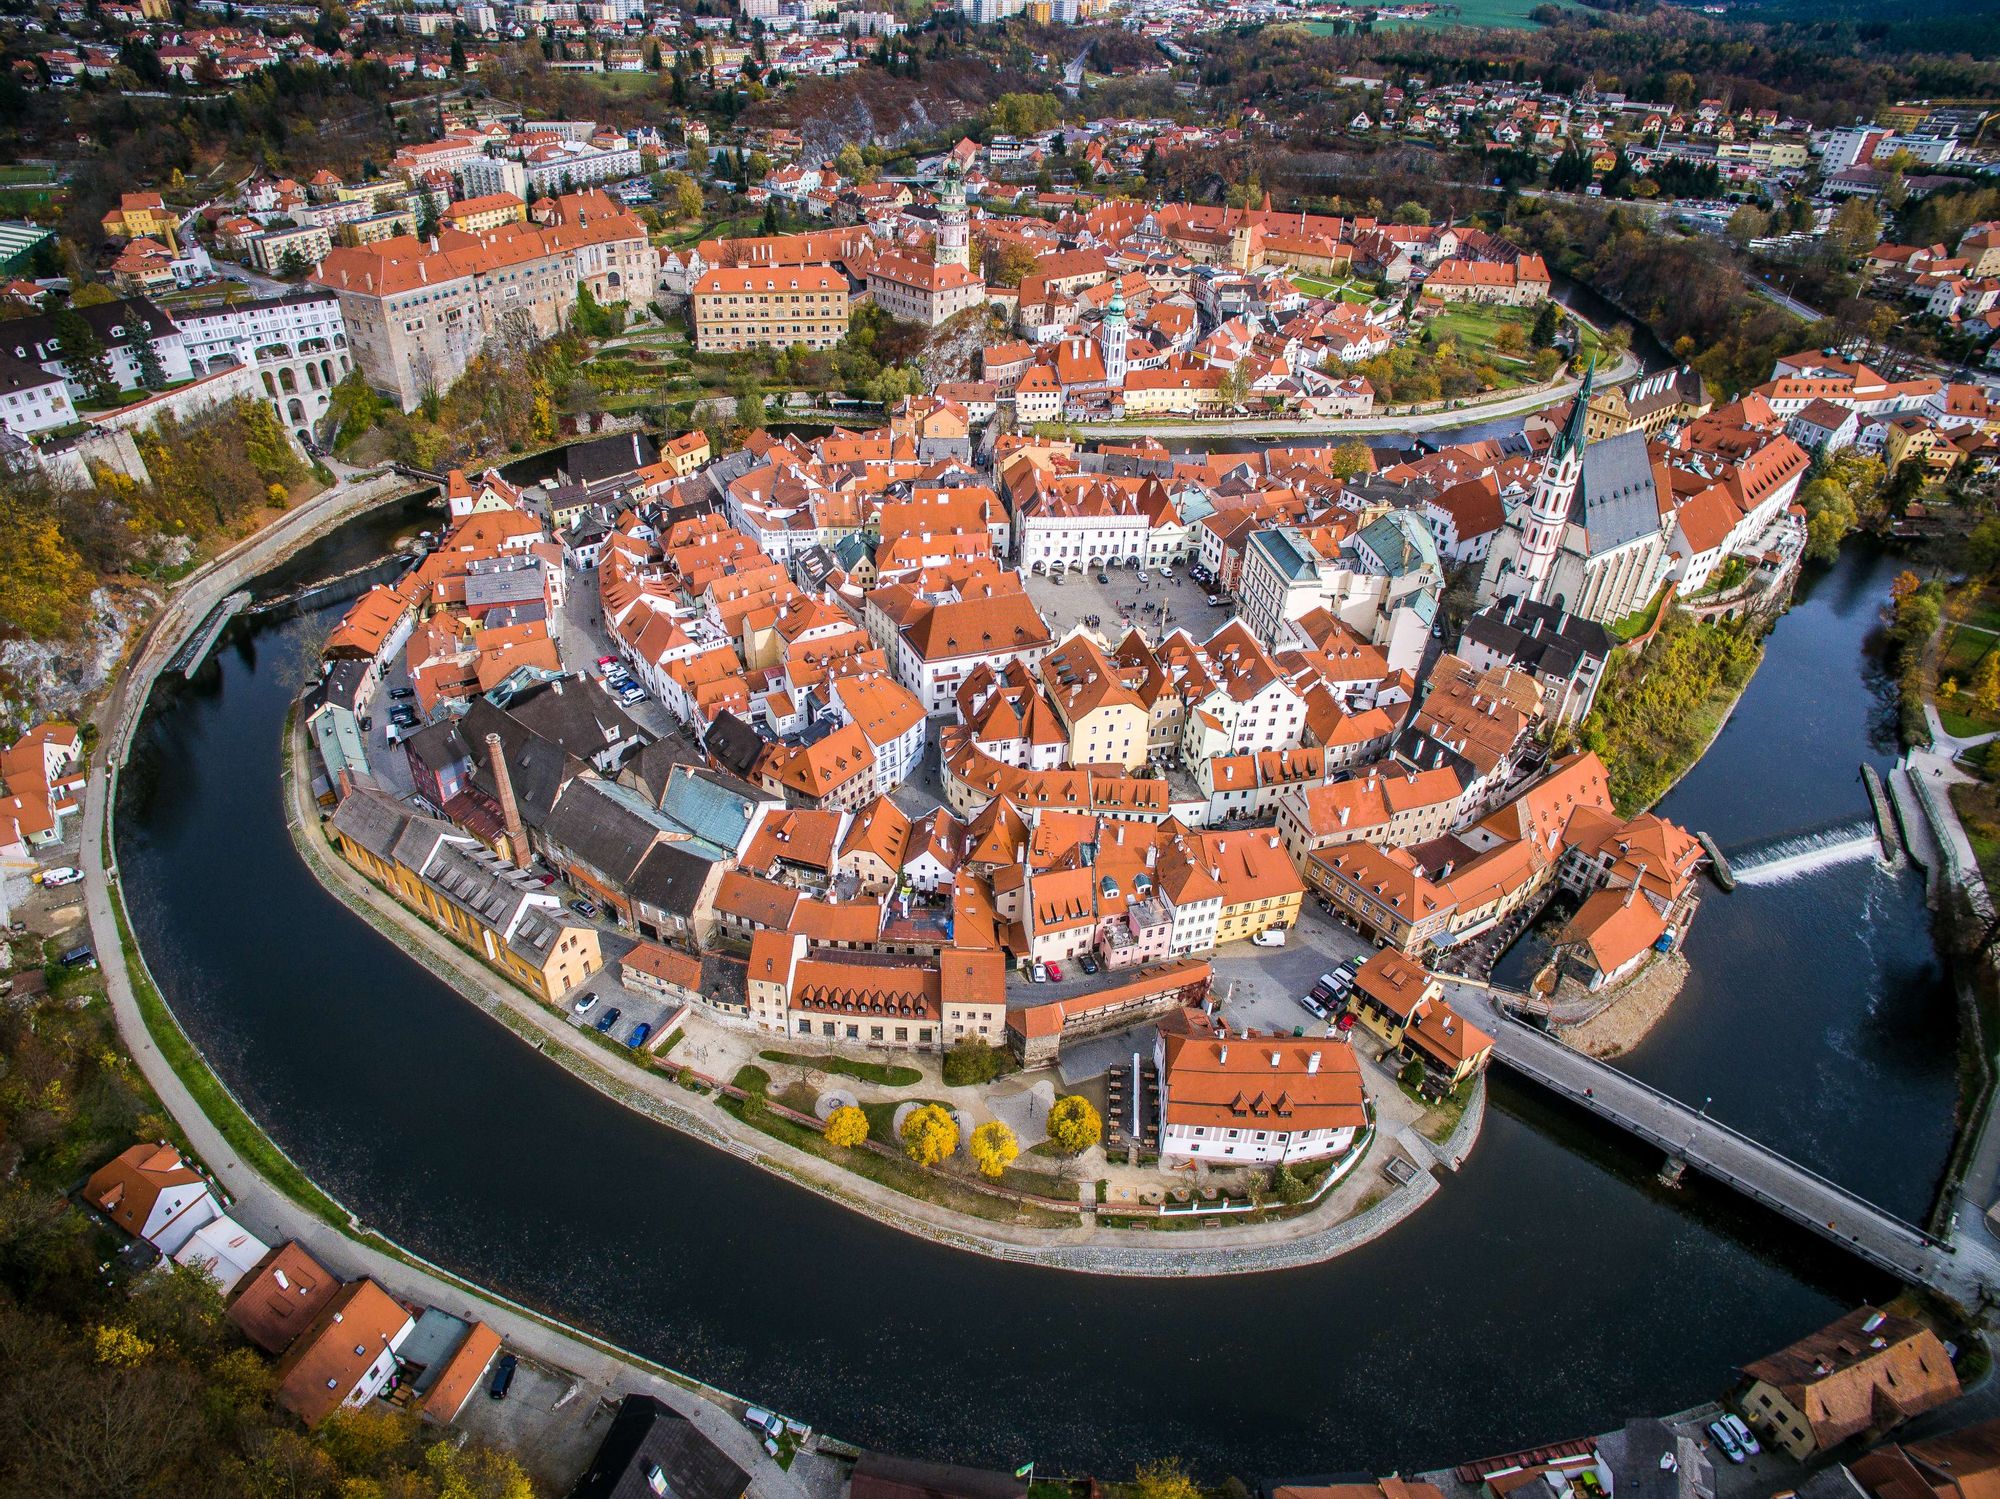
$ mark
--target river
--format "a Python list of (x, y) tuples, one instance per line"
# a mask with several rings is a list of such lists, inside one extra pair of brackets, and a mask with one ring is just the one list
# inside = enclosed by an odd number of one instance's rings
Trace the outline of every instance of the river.
[[(1318, 1268), (1211, 1280), (1123, 1281), (1007, 1266), (905, 1237), (628, 1113), (571, 1078), (441, 985), (317, 887), (287, 841), (277, 780), (280, 730), (312, 616), (234, 624), (210, 669), (156, 694), (123, 783), (118, 852), (136, 928), (171, 1004), (255, 1118), (371, 1225), (462, 1274), (860, 1444), (953, 1460), (1119, 1476), (1135, 1460), (1176, 1453), (1212, 1477), (1406, 1470), (1590, 1431), (1716, 1395), (1734, 1368), (1885, 1287), (1828, 1246), (1706, 1184), (1660, 1188), (1655, 1157), (1532, 1091), (1496, 1076), (1485, 1137), (1469, 1162), (1420, 1213), (1383, 1240)], [(1943, 1155), (1950, 1099), (1949, 1016), (1909, 886), (1860, 867), (1710, 902), (1690, 946), (1703, 981), (1632, 1065), (1660, 1083), (1714, 1094), (1715, 1108), (1894, 1207), (1915, 1213)], [(1669, 810), (1712, 826), (1726, 844), (1861, 805), (1852, 776), (1881, 712), (1861, 650), (1885, 564), (1853, 553), (1786, 619), (1730, 728)], [(412, 520), (395, 514), (358, 521), (286, 569), (292, 578), (339, 572)]]

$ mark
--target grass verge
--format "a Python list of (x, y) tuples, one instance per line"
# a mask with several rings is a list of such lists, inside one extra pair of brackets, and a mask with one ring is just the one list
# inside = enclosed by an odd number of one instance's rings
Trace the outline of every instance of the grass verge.
[(771, 1049), (759, 1052), (760, 1059), (777, 1063), (828, 1072), (887, 1087), (904, 1087), (913, 1086), (923, 1081), (924, 1074), (918, 1069), (906, 1066), (859, 1061), (837, 1056), (805, 1054)]
[(110, 898), (119, 934), (121, 954), (139, 1011), (156, 1046), (207, 1117), (242, 1160), (263, 1178), (331, 1226), (349, 1232), (352, 1226), (351, 1216), (321, 1190), (265, 1135), (206, 1064), (154, 985), (141, 961), (120, 892), (114, 888)]

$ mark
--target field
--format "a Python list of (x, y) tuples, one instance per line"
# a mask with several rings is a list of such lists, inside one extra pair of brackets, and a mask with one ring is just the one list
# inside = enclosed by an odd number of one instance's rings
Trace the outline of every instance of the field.
[[(1455, 6), (1434, 16), (1418, 19), (1384, 17), (1374, 22), (1374, 30), (1387, 30), (1416, 27), (1434, 29), (1459, 25), (1504, 29), (1535, 29), (1538, 24), (1529, 19), (1530, 13), (1546, 0), (1459, 0)], [(1305, 28), (1321, 35), (1335, 34), (1339, 28), (1335, 22), (1305, 22)]]

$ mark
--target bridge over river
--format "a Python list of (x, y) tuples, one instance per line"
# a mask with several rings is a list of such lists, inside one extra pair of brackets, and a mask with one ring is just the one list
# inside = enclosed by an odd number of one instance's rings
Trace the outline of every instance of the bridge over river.
[(1690, 1105), (1574, 1048), (1515, 1016), (1516, 1008), (1532, 1014), (1541, 1003), (1516, 992), (1459, 981), (1447, 984), (1453, 1002), (1495, 1036), (1494, 1060), (1663, 1151), (1671, 1172), (1690, 1167), (1828, 1239), (1855, 1256), (1908, 1281), (1923, 1284), (1973, 1305), (1985, 1286), (2000, 1290), (2000, 1266), (1981, 1245), (1970, 1240), (1956, 1248)]

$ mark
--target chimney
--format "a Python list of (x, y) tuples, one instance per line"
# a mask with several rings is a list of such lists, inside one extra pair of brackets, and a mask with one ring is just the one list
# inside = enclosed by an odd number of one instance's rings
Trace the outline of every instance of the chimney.
[(485, 739), (495, 780), (511, 858), (517, 867), (526, 867), (528, 860), (527, 841), (500, 736), (496, 733), (488, 733)]
[(1309, 1054), (1307, 1061), (1307, 1073), (1311, 1075), (1318, 1073), (1321, 1060), (1321, 1052), (1315, 1051)]
[(1220, 1063), (1226, 1064), (1228, 1059), (1228, 1049), (1225, 1044), (1218, 1049), (1218, 1059)]

